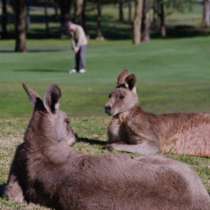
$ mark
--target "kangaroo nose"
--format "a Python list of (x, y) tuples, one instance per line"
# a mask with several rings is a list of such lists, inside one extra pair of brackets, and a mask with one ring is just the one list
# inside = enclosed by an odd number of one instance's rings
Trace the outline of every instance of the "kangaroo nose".
[(107, 105), (105, 107), (105, 112), (108, 114), (110, 114), (111, 110), (111, 106)]

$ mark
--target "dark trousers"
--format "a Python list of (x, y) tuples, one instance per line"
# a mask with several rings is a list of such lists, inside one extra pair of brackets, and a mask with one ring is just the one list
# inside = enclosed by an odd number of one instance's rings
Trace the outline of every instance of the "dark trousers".
[(79, 50), (75, 55), (75, 67), (76, 71), (80, 71), (81, 69), (85, 69), (86, 65), (86, 56), (87, 46), (85, 45), (81, 45), (83, 46), (80, 46)]

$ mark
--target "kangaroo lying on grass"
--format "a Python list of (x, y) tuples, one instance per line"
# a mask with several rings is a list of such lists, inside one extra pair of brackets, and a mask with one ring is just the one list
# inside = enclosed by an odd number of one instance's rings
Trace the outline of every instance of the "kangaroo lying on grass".
[[(24, 88), (34, 108), (34, 111), (30, 122), (26, 131), (23, 143), (17, 147), (15, 156), (10, 169), (10, 173), (8, 178), (7, 185), (5, 192), (6, 197), (17, 202), (29, 201), (33, 200), (35, 201), (39, 201), (40, 194), (34, 193), (33, 187), (29, 181), (27, 172), (28, 160), (28, 155), (29, 150), (33, 148), (32, 144), (29, 144), (28, 139), (33, 138), (39, 138), (39, 141), (41, 141), (45, 138), (50, 138), (53, 142), (54, 138), (61, 144), (58, 145), (66, 144), (70, 146), (76, 141), (76, 136), (73, 130), (70, 125), (70, 120), (67, 115), (67, 114), (59, 110), (59, 105), (58, 101), (61, 96), (61, 92), (59, 88), (54, 85), (50, 86), (47, 92), (43, 101), (37, 93), (23, 84), (23, 88)], [(56, 149), (55, 152), (53, 147), (47, 151), (52, 153), (51, 157), (56, 158), (57, 154)], [(44, 141), (39, 147), (45, 146)], [(58, 155), (62, 158), (62, 154)], [(48, 119), (50, 123), (48, 125)], [(46, 132), (42, 132), (44, 129)]]
[(136, 84), (136, 78), (134, 74), (129, 74), (127, 70), (123, 70), (119, 75), (117, 79), (117, 85), (113, 92), (110, 94), (110, 98), (105, 106), (106, 113), (113, 116), (112, 120), (108, 128), (108, 134), (109, 148), (122, 151), (138, 153), (146, 155), (161, 152), (167, 153), (169, 152), (179, 154), (185, 154), (189, 155), (210, 157), (210, 114), (206, 113), (176, 113), (156, 115), (151, 113), (145, 112), (142, 109), (139, 105), (139, 100), (136, 91), (135, 82)]
[[(25, 134), (23, 148), (19, 148), (23, 155), (22, 161), (16, 157), (16, 162), (20, 167), (16, 181), (20, 181), (26, 200), (30, 202), (37, 202), (59, 210), (164, 210), (210, 210), (210, 198), (199, 178), (189, 167), (182, 163), (159, 156), (147, 156), (140, 158), (132, 158), (126, 155), (113, 156), (115, 155), (97, 156), (83, 155), (72, 150), (69, 146), (66, 141), (62, 141), (64, 132), (68, 138), (69, 130), (68, 125), (65, 120), (59, 120), (59, 107), (60, 91), (57, 86), (51, 86), (47, 94), (47, 99), (45, 104), (35, 92), (25, 87), (34, 105), (34, 111)], [(14, 182), (9, 180), (7, 194), (9, 194)], [(62, 132), (57, 132), (57, 126), (62, 127)], [(20, 170), (22, 166), (25, 170)]]

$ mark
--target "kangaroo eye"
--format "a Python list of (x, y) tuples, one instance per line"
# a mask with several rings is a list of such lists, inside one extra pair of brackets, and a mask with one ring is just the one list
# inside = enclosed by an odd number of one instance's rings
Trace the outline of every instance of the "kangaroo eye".
[(124, 95), (120, 95), (119, 97), (120, 99), (124, 99), (126, 97)]

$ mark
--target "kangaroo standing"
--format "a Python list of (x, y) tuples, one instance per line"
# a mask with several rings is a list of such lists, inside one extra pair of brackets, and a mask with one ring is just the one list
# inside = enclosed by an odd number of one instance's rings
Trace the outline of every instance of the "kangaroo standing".
[(185, 154), (189, 155), (210, 157), (210, 113), (174, 113), (157, 115), (143, 111), (143, 110), (139, 105), (139, 101), (135, 86), (136, 78), (134, 74), (130, 74), (126, 69), (119, 74), (117, 81), (117, 86), (111, 94), (109, 99), (105, 106), (106, 113), (113, 116), (110, 124), (108, 128), (108, 140), (110, 144), (109, 147), (118, 150), (122, 151), (138, 153), (146, 155), (161, 152), (167, 153), (169, 152), (179, 154)]
[[(25, 134), (23, 147), (22, 151), (25, 157), (25, 162), (19, 162), (19, 165), (24, 164), (24, 175), (26, 179), (22, 182), (23, 189), (23, 193), (29, 201), (37, 202), (59, 210), (164, 210), (210, 210), (210, 198), (199, 178), (189, 167), (182, 163), (159, 156), (147, 156), (140, 158), (132, 158), (126, 155), (113, 156), (115, 155), (98, 156), (84, 155), (74, 151), (62, 137), (72, 137), (66, 118), (60, 119), (59, 102), (61, 94), (60, 89), (56, 86), (51, 86), (47, 93), (45, 104), (40, 97), (35, 94), (35, 92), (25, 87), (34, 106), (34, 111)], [(60, 126), (62, 132), (58, 131), (57, 126)], [(8, 193), (12, 187), (6, 192)]]

